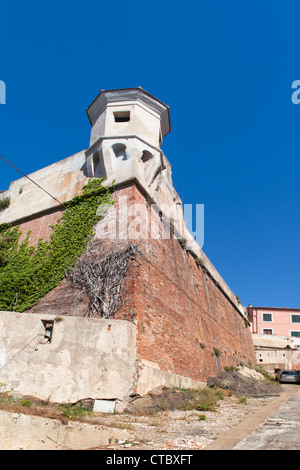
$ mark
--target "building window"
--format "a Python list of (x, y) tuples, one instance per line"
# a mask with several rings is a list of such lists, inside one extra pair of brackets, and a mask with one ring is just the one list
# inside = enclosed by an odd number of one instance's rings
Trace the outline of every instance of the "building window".
[(124, 122), (128, 122), (130, 119), (130, 111), (125, 111), (121, 112), (114, 112), (114, 118), (116, 123)]
[(290, 334), (290, 336), (296, 337), (300, 337), (300, 331), (291, 331)]
[(273, 321), (272, 317), (272, 313), (263, 313), (262, 316), (263, 318), (261, 319), (265, 322), (271, 322)]
[(291, 322), (294, 323), (300, 323), (300, 315), (291, 315)]
[(273, 333), (272, 329), (263, 329), (263, 334), (272, 335)]

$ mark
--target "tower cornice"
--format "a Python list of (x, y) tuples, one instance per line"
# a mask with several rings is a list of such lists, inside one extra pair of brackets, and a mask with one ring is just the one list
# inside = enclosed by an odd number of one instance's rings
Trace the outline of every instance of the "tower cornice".
[(161, 127), (162, 137), (168, 134), (171, 130), (169, 106), (165, 104), (149, 93), (144, 90), (141, 87), (131, 88), (107, 90), (102, 90), (100, 93), (86, 110), (90, 123), (92, 127), (100, 115), (109, 105), (121, 105), (137, 103), (143, 106), (145, 106), (159, 117), (161, 121)]

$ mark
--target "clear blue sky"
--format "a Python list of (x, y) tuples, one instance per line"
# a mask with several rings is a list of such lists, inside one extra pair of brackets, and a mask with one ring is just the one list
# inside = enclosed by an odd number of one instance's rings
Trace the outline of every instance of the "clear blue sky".
[[(172, 131), (163, 141), (163, 150), (173, 167), (173, 182), (185, 204), (205, 204), (205, 236), (204, 251), (244, 305), (300, 307), (299, 270), (300, 190), (299, 186), (300, 156), (300, 107), (291, 102), (292, 81), (300, 79), (300, 3), (296, 0), (283, 1), (273, 0), (204, 0), (179, 2), (163, 1), (57, 1), (45, 2), (17, 0), (13, 2), (2, 2), (0, 35), (1, 47), (0, 76), (7, 86), (7, 103), (0, 106), (0, 153), (27, 174), (88, 147), (90, 127), (85, 110), (101, 90), (140, 86), (170, 106)], [(7, 189), (10, 181), (21, 176), (5, 164), (0, 162), (0, 189)]]

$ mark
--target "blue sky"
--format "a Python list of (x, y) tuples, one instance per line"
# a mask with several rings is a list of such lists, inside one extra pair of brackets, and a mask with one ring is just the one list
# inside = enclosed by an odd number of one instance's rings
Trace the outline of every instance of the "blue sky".
[[(0, 79), (6, 83), (6, 105), (0, 105), (0, 153), (27, 174), (88, 147), (90, 127), (85, 110), (101, 90), (140, 86), (170, 106), (172, 132), (165, 137), (162, 148), (173, 168), (173, 182), (185, 204), (205, 204), (205, 240), (203, 249), (228, 284), (244, 305), (300, 307), (299, 271), (300, 259), (299, 241), (300, 219), (299, 159), (300, 153), (300, 106), (292, 103), (292, 81), (300, 79), (299, 45), (300, 41), (300, 5), (298, 1), (257, 0), (233, 1), (215, 0), (147, 2), (56, 1), (48, 2), (18, 1), (1, 3), (1, 43)], [(0, 163), (0, 189), (7, 189), (10, 181), (21, 176), (4, 163)]]

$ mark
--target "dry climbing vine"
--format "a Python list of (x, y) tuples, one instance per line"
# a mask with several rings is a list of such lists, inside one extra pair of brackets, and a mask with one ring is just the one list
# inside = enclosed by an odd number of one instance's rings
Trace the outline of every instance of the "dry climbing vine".
[(124, 280), (130, 269), (137, 264), (137, 258), (139, 254), (138, 243), (118, 242), (109, 243), (94, 239), (89, 244), (85, 252), (78, 261), (68, 278), (74, 288), (79, 289), (84, 297), (87, 297), (89, 304), (89, 309), (86, 316), (93, 317), (112, 318), (120, 304), (124, 293), (125, 285)]

